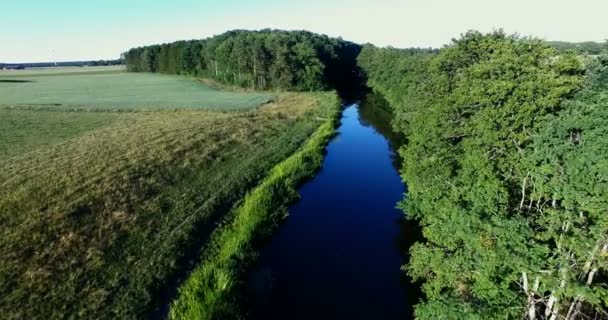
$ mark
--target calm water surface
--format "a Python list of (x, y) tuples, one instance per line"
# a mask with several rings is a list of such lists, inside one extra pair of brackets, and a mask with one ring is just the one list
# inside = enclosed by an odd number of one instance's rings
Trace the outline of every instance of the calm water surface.
[(396, 203), (402, 199), (406, 190), (395, 167), (398, 163), (392, 145), (397, 144), (382, 113), (370, 104), (352, 104), (344, 109), (338, 134), (329, 144), (323, 168), (315, 178), (300, 188), (301, 200), (289, 208), (290, 215), (261, 251), (259, 261), (249, 280), (247, 298), (248, 318), (255, 319), (407, 319), (411, 317), (411, 307), (417, 300), (419, 290), (406, 279), (400, 268), (404, 261), (407, 248), (416, 237), (416, 230), (403, 220), (403, 213), (395, 208)]

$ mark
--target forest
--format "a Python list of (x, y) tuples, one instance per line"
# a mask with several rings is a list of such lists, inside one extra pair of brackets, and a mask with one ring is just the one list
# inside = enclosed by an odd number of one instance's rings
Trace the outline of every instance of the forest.
[(410, 249), (411, 260), (404, 268), (411, 277), (422, 283), (425, 299), (415, 307), (416, 319), (605, 319), (608, 315), (608, 161), (608, 57), (604, 45), (604, 55), (584, 55), (572, 50), (558, 50), (541, 40), (510, 35), (497, 31), (487, 34), (468, 32), (441, 50), (404, 50), (364, 46), (358, 60), (370, 87), (389, 101), (395, 113), (392, 126), (407, 137), (407, 143), (399, 150), (403, 160), (402, 176), (408, 187), (408, 194), (399, 206), (409, 218), (420, 222), (424, 238)]
[(258, 90), (270, 90), (311, 91), (337, 88), (342, 89), (361, 82), (355, 68), (355, 60), (361, 48), (358, 44), (305, 31), (268, 30), (258, 31), (235, 30), (203, 40), (181, 41), (132, 49), (123, 54), (129, 72), (154, 72), (210, 78), (225, 84)]

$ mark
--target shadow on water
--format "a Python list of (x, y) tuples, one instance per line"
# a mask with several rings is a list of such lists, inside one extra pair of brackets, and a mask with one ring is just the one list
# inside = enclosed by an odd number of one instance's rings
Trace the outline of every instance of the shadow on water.
[(413, 284), (400, 267), (407, 262), (409, 247), (420, 238), (420, 231), (416, 224), (405, 219), (402, 212), (394, 207), (407, 191), (398, 174), (401, 161), (395, 151), (403, 142), (404, 138), (393, 132), (390, 126), (391, 110), (380, 97), (371, 96), (362, 103), (345, 106), (337, 136), (328, 145), (323, 167), (315, 178), (300, 188), (301, 201), (289, 207), (290, 216), (262, 248), (258, 262), (249, 276), (243, 304), (249, 319), (412, 319), (413, 308), (420, 296), (419, 285)]
[[(360, 121), (363, 126), (371, 126), (389, 142), (393, 167), (400, 173), (403, 166), (403, 160), (400, 156), (398, 151), (407, 141), (406, 137), (401, 133), (394, 131), (391, 122), (394, 117), (393, 111), (388, 102), (382, 95), (375, 93), (370, 93), (365, 98), (359, 107)], [(397, 221), (400, 231), (394, 240), (394, 246), (401, 255), (402, 259), (402, 265), (409, 263), (409, 249), (415, 243), (422, 240), (423, 236), (420, 228), (417, 222), (408, 220), (405, 215), (401, 215)], [(404, 271), (400, 279), (402, 287), (406, 292), (406, 298), (405, 302), (406, 314), (409, 318), (413, 318), (413, 306), (422, 298), (421, 283), (415, 283)]]
[(403, 135), (403, 134), (394, 131), (391, 125), (393, 114), (392, 110), (385, 98), (378, 94), (369, 94), (363, 101), (359, 107), (360, 121), (363, 126), (370, 126), (387, 139), (390, 145), (392, 159), (394, 168), (399, 172), (402, 167), (402, 160), (398, 153), (399, 148), (407, 141)]

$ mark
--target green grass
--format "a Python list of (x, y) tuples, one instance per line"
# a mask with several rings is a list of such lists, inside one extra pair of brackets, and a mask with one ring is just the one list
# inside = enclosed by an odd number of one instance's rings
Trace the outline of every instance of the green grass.
[[(172, 305), (170, 312), (170, 319), (216, 319), (239, 318), (238, 307), (234, 303), (234, 292), (238, 285), (241, 273), (251, 261), (253, 240), (276, 224), (278, 220), (286, 215), (287, 205), (298, 197), (295, 187), (304, 179), (313, 175), (322, 162), (325, 145), (334, 134), (338, 108), (334, 107), (334, 111), (300, 150), (274, 167), (260, 185), (246, 195), (242, 203), (232, 214), (232, 220), (214, 233), (206, 251), (204, 251), (202, 263), (193, 272), (179, 291), (179, 295)], [(334, 100), (333, 105), (338, 106), (338, 102)]]
[(111, 113), (60, 112), (48, 111), (37, 111), (0, 109), (0, 160), (12, 156), (20, 154), (44, 145), (61, 142), (67, 139), (75, 137), (83, 133), (103, 126), (109, 124), (112, 120), (117, 118), (117, 114)]
[(116, 68), (109, 69), (95, 68), (65, 68), (56, 69), (15, 71), (0, 72), (0, 107), (27, 109), (110, 111), (130, 111), (180, 109), (203, 109), (223, 111), (251, 110), (274, 99), (272, 94), (257, 92), (235, 92), (218, 90), (193, 79), (177, 76), (143, 73), (125, 73)]
[[(222, 113), (197, 110), (116, 113), (54, 112), (34, 110), (5, 110), (0, 120), (0, 128), (20, 133), (21, 138), (0, 136), (0, 150), (9, 150), (0, 159), (0, 309), (3, 319), (129, 319), (146, 317), (160, 303), (155, 299), (176, 274), (188, 267), (191, 256), (209, 240), (217, 221), (233, 210), (233, 206), (276, 165), (299, 149), (324, 122), (318, 119), (328, 117), (335, 112), (335, 94), (282, 94), (274, 102), (254, 111)], [(36, 127), (46, 128), (37, 134)]]

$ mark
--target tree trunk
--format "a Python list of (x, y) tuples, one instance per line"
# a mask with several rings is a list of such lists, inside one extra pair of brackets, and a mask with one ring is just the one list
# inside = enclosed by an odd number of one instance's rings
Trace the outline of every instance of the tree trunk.
[(524, 179), (522, 186), (521, 195), (521, 199), (519, 207), (520, 212), (523, 207), (525, 200), (525, 196), (526, 186), (529, 175), (529, 172)]
[(254, 54), (253, 65), (253, 77), (252, 82), (253, 86), (253, 90), (256, 90), (256, 81), (258, 81), (257, 68), (257, 59)]
[[(602, 236), (592, 251), (591, 256), (585, 264), (583, 271), (584, 271), (583, 278), (587, 277), (586, 283), (589, 287), (592, 284), (594, 276), (598, 269), (598, 267), (591, 268), (592, 265), (596, 258), (597, 250), (598, 252), (600, 242), (604, 240)], [(578, 295), (573, 301), (570, 306), (568, 312), (566, 316), (566, 320), (574, 320), (579, 313), (582, 305), (583, 299), (582, 295)], [(602, 248), (600, 255), (605, 255), (608, 250), (608, 243), (605, 243)]]
[(536, 303), (535, 294), (538, 289), (540, 284), (540, 280), (538, 276), (536, 278), (532, 289), (529, 288), (527, 273), (522, 271), (522, 276), (523, 288), (528, 298), (528, 302), (527, 317), (530, 320), (536, 320)]
[[(545, 312), (545, 318), (547, 318), (550, 320), (556, 320), (559, 314), (559, 301), (555, 295), (555, 292), (552, 292), (548, 302), (547, 305)], [(564, 269), (561, 273), (562, 273), (562, 279), (560, 282), (560, 287), (559, 285), (560, 290), (564, 289), (566, 284), (565, 277), (566, 273)]]
[[(557, 320), (559, 313), (560, 308), (558, 299), (555, 295), (555, 290), (553, 290), (550, 296), (546, 307), (545, 314), (545, 318), (551, 320)], [(557, 250), (559, 255), (562, 255), (563, 238), (565, 233), (568, 232), (570, 225), (570, 221), (563, 222), (561, 230), (562, 230), (557, 243)], [(559, 287), (560, 291), (564, 289), (566, 285), (566, 281), (567, 271), (566, 266), (561, 265), (559, 269), (561, 279)], [(571, 257), (571, 253), (567, 252), (565, 256), (567, 262)]]

